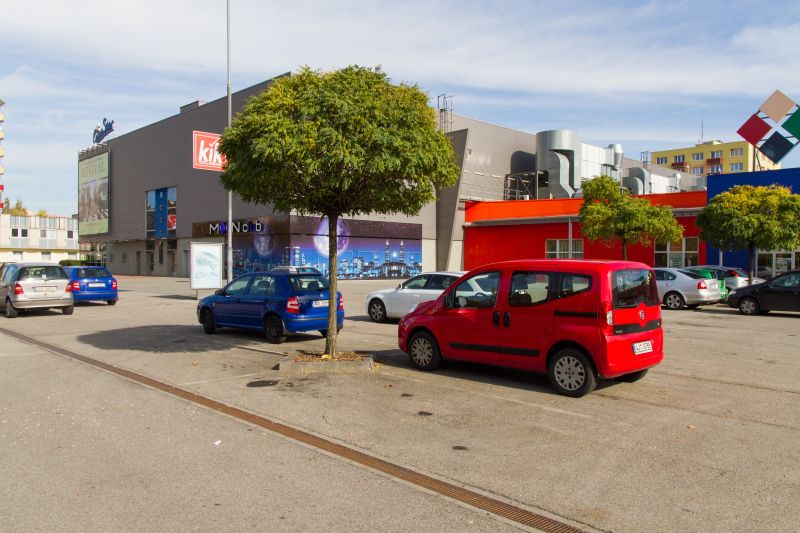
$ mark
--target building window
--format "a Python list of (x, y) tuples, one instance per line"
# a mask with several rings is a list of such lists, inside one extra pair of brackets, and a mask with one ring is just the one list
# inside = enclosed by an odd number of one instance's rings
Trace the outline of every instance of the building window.
[(711, 159), (722, 158), (722, 150), (718, 150), (716, 151), (712, 151), (711, 154)]
[(734, 148), (730, 150), (730, 153), (731, 157), (742, 157), (743, 155), (743, 148)]
[(109, 263), (114, 263), (115, 261), (115, 257), (113, 252), (110, 252), (108, 255), (109, 259), (108, 260)]
[(71, 260), (77, 260), (77, 254), (75, 253), (68, 253), (68, 259)]
[(41, 259), (43, 262), (47, 262), (51, 261), (51, 252), (41, 252)]
[(718, 174), (722, 173), (722, 165), (718, 164), (716, 164), (711, 166), (710, 173), (714, 174)]
[(655, 248), (655, 255), (654, 266), (659, 267), (682, 268), (699, 264), (699, 237), (686, 237), (679, 241), (674, 243), (662, 244), (656, 243)]
[(656, 164), (659, 165), (666, 165), (667, 163), (668, 158), (665, 156), (661, 157), (657, 157), (656, 160)]
[(74, 239), (74, 231), (72, 230), (68, 230), (67, 233), (67, 239)]
[(47, 237), (47, 230), (45, 229), (40, 229), (40, 238), (42, 239), (46, 239)]
[(21, 229), (20, 232), (22, 238), (27, 238), (28, 236), (28, 229)]
[(146, 239), (152, 239), (155, 235), (155, 220), (156, 198), (156, 190), (146, 191)]
[(739, 163), (731, 163), (730, 166), (730, 171), (733, 172), (739, 172), (743, 171), (743, 166), (745, 165), (741, 162), (737, 162)]
[(695, 161), (702, 161), (704, 158), (704, 153), (702, 152), (698, 152), (700, 153), (693, 153), (692, 156), (692, 160)]
[(121, 262), (126, 263), (128, 260), (127, 252), (122, 252), (121, 255)]
[(17, 228), (12, 228), (11, 231), (11, 236), (14, 237), (19, 237), (19, 229)]
[[(569, 258), (569, 239), (548, 239), (546, 241), (545, 258), (562, 259)], [(583, 239), (572, 239), (572, 258), (581, 259), (584, 257)]]
[(702, 175), (704, 172), (704, 167), (700, 166), (702, 167), (695, 167), (691, 169), (691, 173), (695, 175)]
[(685, 155), (681, 154), (682, 155), (675, 155), (673, 158), (673, 162), (676, 163), (684, 163), (685, 161)]
[(22, 261), (23, 257), (23, 252), (21, 251), (13, 251), (12, 254), (13, 259), (17, 261)]

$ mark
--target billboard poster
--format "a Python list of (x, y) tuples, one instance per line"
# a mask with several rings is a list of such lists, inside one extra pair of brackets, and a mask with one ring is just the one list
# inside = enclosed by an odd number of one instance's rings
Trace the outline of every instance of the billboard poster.
[(222, 171), (225, 163), (225, 159), (223, 155), (219, 153), (218, 148), (221, 135), (217, 134), (199, 131), (193, 131), (193, 168), (203, 170)]
[[(272, 215), (249, 220), (238, 220), (233, 222), (233, 267), (234, 275), (255, 271), (266, 271), (280, 265), (311, 266), (329, 275), (327, 218), (300, 216)], [(404, 278), (419, 274), (422, 269), (422, 228), (420, 224), (341, 219), (337, 231), (337, 277), (341, 279)], [(192, 236), (196, 238), (224, 237), (227, 231), (225, 222), (196, 223), (192, 225)]]
[(78, 193), (79, 215), (79, 236), (108, 233), (109, 227), (109, 187), (108, 183), (109, 171), (109, 151), (99, 155), (79, 162), (79, 189)]
[(203, 289), (217, 289), (223, 286), (223, 243), (204, 243), (192, 242), (190, 245), (190, 286), (191, 290)]

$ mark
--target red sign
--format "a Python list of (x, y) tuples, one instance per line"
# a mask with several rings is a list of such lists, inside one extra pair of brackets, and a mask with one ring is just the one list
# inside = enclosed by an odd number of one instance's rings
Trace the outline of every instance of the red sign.
[(218, 147), (221, 135), (217, 134), (198, 131), (193, 131), (193, 168), (198, 169), (217, 171), (222, 171), (226, 161), (224, 157), (218, 151)]

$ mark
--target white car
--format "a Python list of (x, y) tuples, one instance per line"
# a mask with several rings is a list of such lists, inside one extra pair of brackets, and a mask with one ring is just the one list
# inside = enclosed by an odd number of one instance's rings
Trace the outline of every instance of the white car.
[[(737, 267), (731, 267), (711, 265), (702, 265), (695, 268), (699, 268), (717, 271), (724, 279), (726, 287), (731, 291), (743, 287), (750, 285), (748, 281), (749, 274), (742, 269)], [(754, 277), (752, 283), (753, 285), (765, 282), (766, 280), (758, 277)]]
[(417, 275), (400, 284), (395, 288), (376, 291), (366, 295), (366, 312), (374, 322), (382, 322), (389, 318), (401, 318), (419, 303), (434, 300), (448, 287), (466, 272), (434, 272)]

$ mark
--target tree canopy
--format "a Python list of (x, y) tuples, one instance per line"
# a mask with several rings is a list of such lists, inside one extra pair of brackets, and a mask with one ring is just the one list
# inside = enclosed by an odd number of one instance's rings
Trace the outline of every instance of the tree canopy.
[(6, 197), (4, 198), (2, 212), (4, 214), (10, 214), (14, 216), (27, 216), (28, 212), (20, 198), (17, 199), (12, 207), (10, 202), (10, 198)]
[(714, 196), (695, 221), (701, 230), (700, 237), (708, 243), (721, 249), (747, 249), (749, 253), (749, 276), (753, 278), (753, 258), (756, 248), (767, 250), (793, 250), (800, 247), (800, 195), (794, 194), (787, 187), (776, 185), (766, 187), (741, 185)]
[(644, 243), (654, 241), (661, 243), (673, 242), (682, 238), (683, 228), (675, 219), (669, 207), (653, 205), (645, 199), (632, 197), (627, 191), (622, 190), (619, 183), (609, 176), (599, 176), (582, 184), (584, 202), (579, 213), (582, 225), (582, 233), (590, 240), (604, 240), (610, 245), (617, 240), (621, 242), (623, 259), (627, 259), (627, 243)]
[[(428, 106), (428, 96), (415, 85), (393, 84), (381, 69), (351, 66), (331, 72), (324, 72), (304, 67), (299, 73), (274, 80), (264, 92), (250, 99), (222, 136), (219, 150), (228, 160), (221, 177), (222, 185), (250, 203), (273, 204), (275, 211), (287, 213), (317, 214), (328, 218), (331, 295), (336, 289), (337, 242), (336, 231), (338, 219), (343, 216), (374, 212), (413, 215), (435, 198), (435, 190), (454, 184), (459, 173), (449, 140), (437, 128), (434, 111)], [(327, 353), (335, 352), (335, 300), (330, 299)]]

